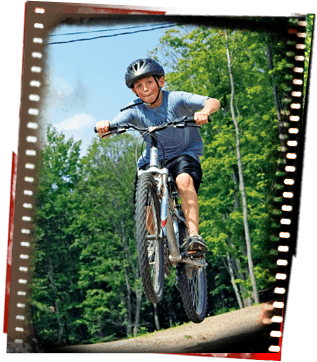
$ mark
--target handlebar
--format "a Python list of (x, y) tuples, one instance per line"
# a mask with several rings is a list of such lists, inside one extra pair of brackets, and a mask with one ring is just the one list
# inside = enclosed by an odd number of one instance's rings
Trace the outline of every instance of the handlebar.
[[(129, 128), (131, 128), (137, 131), (144, 132), (153, 133), (151, 132), (156, 131), (164, 129), (168, 127), (184, 128), (185, 126), (196, 127), (201, 128), (201, 126), (196, 124), (195, 120), (193, 116), (189, 117), (188, 116), (184, 116), (176, 119), (172, 121), (166, 122), (165, 124), (158, 126), (151, 126), (147, 128), (144, 128), (140, 127), (130, 124), (128, 124), (120, 126), (117, 124), (110, 124), (109, 127), (108, 133), (104, 134), (102, 137), (113, 134), (118, 134), (126, 132)], [(209, 124), (211, 122), (211, 118), (209, 115), (208, 120)], [(94, 132), (98, 134), (96, 127), (94, 127)]]

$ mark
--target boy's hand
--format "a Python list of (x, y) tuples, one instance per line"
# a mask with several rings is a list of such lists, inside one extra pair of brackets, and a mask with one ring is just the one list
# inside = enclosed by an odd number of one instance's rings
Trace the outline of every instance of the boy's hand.
[(204, 108), (200, 111), (202, 112), (197, 112), (194, 114), (194, 118), (197, 125), (201, 125), (207, 123), (208, 121), (208, 116), (212, 114), (213, 113), (217, 112), (220, 107), (220, 101), (214, 98), (208, 98), (205, 102)]
[(208, 112), (200, 111), (202, 112), (197, 112), (194, 114), (194, 118), (197, 125), (201, 125), (207, 123), (208, 123), (208, 118), (209, 114)]
[[(101, 136), (105, 134), (109, 131), (109, 121), (103, 121), (105, 120), (98, 122), (96, 126), (96, 129), (98, 133), (99, 137), (103, 137)], [(105, 137), (109, 137), (110, 135), (109, 136), (105, 136)]]

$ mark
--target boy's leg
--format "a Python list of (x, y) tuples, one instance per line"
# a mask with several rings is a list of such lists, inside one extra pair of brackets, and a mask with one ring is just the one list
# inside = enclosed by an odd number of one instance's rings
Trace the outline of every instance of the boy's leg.
[(198, 233), (199, 215), (199, 210), (198, 199), (193, 180), (189, 174), (185, 173), (180, 173), (176, 178), (176, 183), (179, 190), (182, 202), (182, 207), (187, 224), (189, 231), (189, 235), (194, 235), (192, 234)]
[(178, 187), (180, 194), (182, 202), (182, 207), (187, 224), (188, 228), (189, 236), (187, 239), (188, 243), (187, 247), (188, 251), (200, 251), (205, 253), (207, 250), (206, 244), (202, 238), (198, 233), (199, 217), (199, 210), (198, 199), (196, 191), (192, 177), (186, 173), (180, 173), (176, 178), (176, 183)]

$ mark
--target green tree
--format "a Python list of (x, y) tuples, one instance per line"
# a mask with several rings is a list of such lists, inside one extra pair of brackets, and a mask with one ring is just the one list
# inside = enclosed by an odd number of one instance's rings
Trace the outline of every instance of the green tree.
[[(167, 31), (152, 54), (164, 63), (167, 70), (166, 82), (168, 90), (181, 90), (218, 98), (222, 108), (212, 116), (212, 124), (201, 127), (201, 133), (204, 143), (204, 154), (201, 160), (204, 177), (199, 193), (200, 213), (200, 231), (209, 246), (206, 256), (208, 265), (209, 315), (222, 313), (232, 309), (250, 305), (257, 300), (251, 276), (244, 220), (247, 210), (249, 233), (256, 284), (261, 298), (261, 291), (271, 286), (274, 281), (276, 238), (273, 221), (277, 211), (273, 201), (278, 187), (276, 173), (280, 149), (281, 115), (287, 108), (287, 102), (282, 103), (289, 86), (286, 80), (288, 70), (285, 58), (285, 41), (273, 33), (228, 29), (227, 40), (224, 29), (193, 26), (185, 26)], [(177, 287), (174, 267), (166, 281), (163, 300), (154, 309), (142, 295), (143, 290), (139, 275), (134, 236), (133, 195), (136, 170), (135, 154), (136, 138), (128, 134), (104, 139), (94, 139), (85, 157), (79, 158), (80, 142), (68, 141), (52, 127), (47, 130), (47, 142), (40, 156), (35, 220), (37, 225), (35, 232), (37, 243), (34, 253), (34, 273), (31, 302), (34, 328), (39, 339), (44, 344), (55, 345), (102, 342), (138, 334), (187, 321)], [(241, 164), (247, 205), (241, 192)], [(237, 136), (240, 143), (240, 166), (237, 158), (236, 145)], [(228, 69), (227, 47), (231, 51)]]
[(66, 141), (64, 135), (58, 134), (54, 128), (49, 128), (47, 132), (47, 143), (39, 158), (39, 164), (35, 219), (36, 223), (35, 235), (37, 244), (34, 253), (34, 274), (32, 280), (32, 308), (34, 326), (39, 339), (42, 343), (53, 342), (60, 345), (70, 342), (76, 332), (77, 327), (73, 324), (78, 314), (78, 304), (81, 298), (78, 293), (76, 276), (79, 266), (78, 262), (79, 254), (71, 248), (74, 238), (68, 229), (76, 215), (72, 207), (72, 195), (79, 182), (80, 176), (79, 154), (80, 142), (74, 142), (72, 138)]
[[(244, 230), (246, 242), (248, 264), (251, 280), (253, 292), (254, 299), (256, 303), (259, 303), (259, 299), (255, 277), (254, 273), (254, 269), (252, 256), (250, 235), (249, 230), (248, 214), (247, 205), (247, 201), (244, 184), (243, 171), (241, 160), (240, 143), (240, 132), (238, 123), (235, 115), (234, 104), (234, 93), (235, 89), (232, 71), (232, 59), (230, 53), (228, 42), (228, 32), (225, 28), (225, 42), (227, 58), (228, 69), (230, 81), (231, 91), (230, 104), (231, 116), (233, 120), (235, 128), (236, 138), (236, 149), (237, 159), (239, 178), (239, 187), (241, 194), (243, 205), (243, 212)], [(230, 269), (232, 269), (230, 261), (230, 257), (228, 253), (227, 254), (228, 264)]]
[(271, 255), (261, 255), (261, 250), (270, 250), (273, 245), (269, 236), (272, 232), (272, 205), (275, 187), (275, 177), (279, 144), (278, 123), (268, 61), (266, 56), (267, 44), (262, 34), (246, 31), (230, 31), (228, 35), (230, 46), (235, 93), (234, 102), (230, 106), (231, 92), (230, 75), (228, 69), (225, 42), (225, 34), (223, 30), (203, 27), (184, 28), (167, 31), (160, 44), (154, 51), (154, 55), (163, 61), (170, 71), (167, 75), (167, 85), (169, 90), (182, 90), (218, 98), (222, 105), (220, 110), (212, 116), (212, 125), (202, 127), (201, 132), (204, 143), (204, 155), (202, 159), (204, 178), (199, 195), (200, 209), (200, 229), (212, 253), (218, 256), (216, 264), (223, 263), (231, 276), (237, 299), (242, 295), (243, 305), (249, 305), (253, 297), (244, 232), (242, 200), (239, 190), (240, 178), (235, 150), (235, 138), (236, 132), (232, 122), (232, 108), (237, 115), (238, 133), (240, 138), (241, 156), (245, 180), (245, 190), (248, 201), (249, 225), (255, 276), (259, 288), (263, 289), (273, 282)]
[[(94, 141), (86, 157), (82, 158), (83, 177), (74, 195), (77, 201), (75, 208), (80, 211), (77, 218), (72, 226), (73, 234), (77, 237), (72, 247), (80, 249), (79, 288), (86, 291), (86, 297), (81, 305), (84, 309), (84, 316), (80, 322), (86, 325), (92, 335), (97, 329), (100, 338), (107, 338), (110, 330), (116, 336), (131, 335), (133, 325), (135, 335), (140, 324), (141, 297), (142, 293), (136, 261), (136, 251), (134, 242), (133, 205), (133, 188), (136, 171), (134, 153), (136, 140), (128, 135)], [(135, 299), (136, 307), (132, 304)]]
[(306, 17), (306, 21), (307, 23), (305, 33), (306, 33), (305, 42), (305, 50), (304, 71), (304, 76), (303, 97), (303, 106), (305, 105), (306, 97), (306, 90), (309, 73), (308, 71), (310, 62), (311, 56), (312, 38), (314, 25), (315, 15), (309, 13)]

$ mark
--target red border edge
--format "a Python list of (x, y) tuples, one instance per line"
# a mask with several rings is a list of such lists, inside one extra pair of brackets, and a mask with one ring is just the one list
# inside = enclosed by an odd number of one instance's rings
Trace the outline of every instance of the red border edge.
[[(201, 357), (207, 357), (224, 358), (245, 359), (261, 360), (272, 361), (281, 361), (281, 351), (279, 352), (257, 353), (181, 353), (178, 355), (189, 355)], [(280, 339), (280, 346), (281, 344), (281, 337)]]
[(10, 292), (11, 269), (12, 257), (13, 236), (14, 220), (15, 201), (16, 187), (17, 161), (17, 156), (13, 151), (12, 154), (11, 178), (10, 197), (9, 220), (8, 236), (7, 257), (6, 275), (5, 292), (4, 318), (3, 333), (7, 333), (8, 323), (9, 302)]

